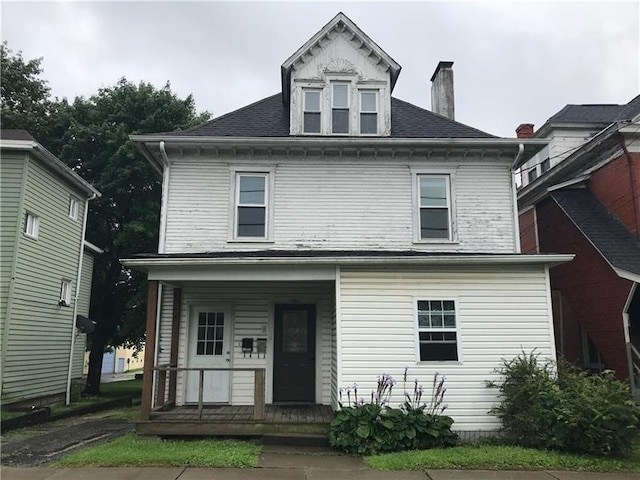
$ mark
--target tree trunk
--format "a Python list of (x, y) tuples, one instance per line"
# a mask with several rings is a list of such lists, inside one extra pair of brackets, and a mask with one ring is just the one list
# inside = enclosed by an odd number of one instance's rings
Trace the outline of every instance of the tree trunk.
[(90, 343), (91, 343), (87, 379), (82, 395), (88, 396), (93, 395), (99, 395), (104, 351), (107, 343), (117, 328), (118, 309), (116, 305), (117, 301), (113, 289), (121, 271), (120, 264), (117, 259), (109, 264), (108, 272), (104, 279), (104, 285), (99, 285), (100, 282), (94, 282), (92, 293), (91, 315), (97, 325), (91, 336)]

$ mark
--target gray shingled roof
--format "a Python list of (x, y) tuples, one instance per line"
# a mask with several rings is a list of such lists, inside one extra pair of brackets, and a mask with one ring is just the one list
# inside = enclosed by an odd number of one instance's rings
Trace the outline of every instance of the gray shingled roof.
[(640, 94), (628, 103), (623, 105), (613, 104), (587, 104), (579, 105), (571, 104), (567, 105), (553, 116), (549, 118), (548, 123), (600, 123), (607, 124), (622, 120), (630, 120), (640, 113)]
[[(284, 104), (279, 93), (235, 111), (213, 119), (208, 122), (183, 131), (166, 133), (165, 135), (178, 136), (248, 137), (288, 137), (290, 134), (288, 105)], [(391, 98), (391, 137), (396, 138), (495, 138), (494, 136), (463, 124), (452, 120), (398, 99)]]
[(552, 192), (551, 196), (571, 220), (595, 247), (604, 258), (615, 268), (636, 274), (640, 274), (640, 241), (587, 189), (565, 189)]
[(33, 141), (37, 141), (28, 131), (20, 129), (2, 129), (0, 132), (0, 139), (10, 140)]

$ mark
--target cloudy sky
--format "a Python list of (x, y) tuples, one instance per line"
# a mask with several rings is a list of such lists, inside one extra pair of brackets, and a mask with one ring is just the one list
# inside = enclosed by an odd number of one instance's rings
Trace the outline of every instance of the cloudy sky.
[(280, 65), (339, 11), (343, 12), (403, 67), (393, 96), (430, 109), (430, 77), (439, 60), (454, 61), (456, 119), (496, 135), (513, 136), (518, 123), (533, 123), (538, 127), (567, 103), (625, 103), (640, 92), (640, 2), (616, 3), (465, 3), (453, 2), (371, 3), (181, 2), (101, 2), (27, 3), (2, 1), (2, 37), (14, 52), (21, 50), (26, 59), (43, 57), (44, 76), (49, 82), (53, 95), (60, 97), (91, 96), (99, 87), (112, 85), (123, 76), (132, 81), (147, 81), (161, 87), (168, 81), (180, 97), (193, 93), (198, 111), (207, 110), (217, 116), (280, 91)]

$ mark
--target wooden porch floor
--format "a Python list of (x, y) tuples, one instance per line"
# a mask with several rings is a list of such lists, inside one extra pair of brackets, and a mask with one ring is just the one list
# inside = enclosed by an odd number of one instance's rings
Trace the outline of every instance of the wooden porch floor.
[(217, 406), (204, 406), (200, 420), (197, 408), (188, 406), (176, 407), (161, 411), (152, 412), (148, 421), (137, 422), (137, 431), (142, 434), (157, 435), (244, 435), (249, 436), (299, 434), (326, 435), (329, 430), (329, 424), (333, 418), (333, 411), (330, 406), (320, 405), (266, 405), (266, 414), (263, 420), (255, 420), (253, 414), (253, 406), (244, 406), (221, 405)]

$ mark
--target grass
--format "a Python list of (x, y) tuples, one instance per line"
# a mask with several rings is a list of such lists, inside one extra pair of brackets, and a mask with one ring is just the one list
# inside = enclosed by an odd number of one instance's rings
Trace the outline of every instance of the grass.
[(532, 449), (513, 446), (477, 444), (450, 448), (400, 452), (367, 457), (365, 461), (371, 468), (382, 470), (462, 469), (499, 470), (562, 470), (608, 472), (629, 471), (640, 472), (640, 445), (629, 457), (619, 458), (596, 457)]
[(114, 398), (126, 396), (130, 396), (133, 398), (140, 398), (142, 389), (142, 379), (138, 380), (119, 381), (106, 383), (100, 385), (100, 398)]
[(92, 447), (64, 458), (54, 464), (53, 467), (115, 467), (138, 466), (179, 466), (202, 467), (256, 467), (260, 451), (260, 447), (249, 443), (229, 440), (170, 440), (148, 439), (139, 438), (134, 434), (128, 434), (113, 441)]

